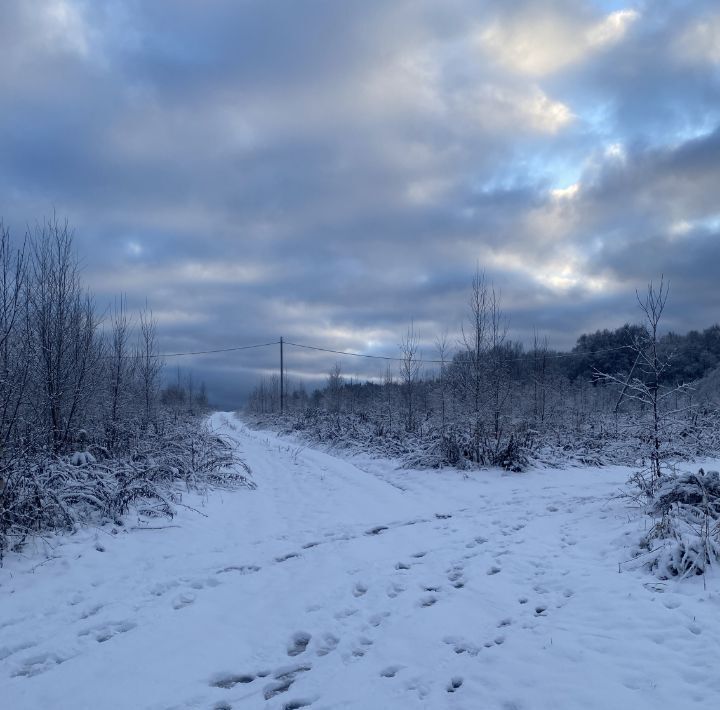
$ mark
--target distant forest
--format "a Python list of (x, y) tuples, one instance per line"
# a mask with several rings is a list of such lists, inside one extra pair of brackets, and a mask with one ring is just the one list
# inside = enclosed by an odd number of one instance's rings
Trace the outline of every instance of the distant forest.
[(498, 293), (479, 271), (473, 280), (461, 337), (454, 343), (438, 337), (433, 353), (420, 353), (418, 336), (411, 325), (401, 343), (399, 357), (389, 363), (382, 381), (359, 381), (345, 376), (340, 361), (329, 372), (325, 385), (308, 393), (303, 383), (285, 383), (282, 403), (279, 376), (262, 379), (251, 394), (246, 411), (260, 423), (304, 433), (310, 440), (396, 456), (410, 466), (495, 465), (519, 471), (532, 462), (555, 464), (653, 461), (656, 472), (665, 461), (715, 453), (720, 450), (718, 393), (720, 354), (720, 325), (682, 335), (662, 332), (662, 315), (669, 290), (662, 281), (637, 298), (643, 322), (581, 335), (571, 352), (553, 351), (541, 336), (529, 348), (511, 340)]
[[(596, 371), (609, 372), (628, 372), (636, 356), (634, 351), (627, 347), (608, 352), (611, 348), (620, 348), (642, 340), (645, 335), (645, 326), (626, 324), (615, 330), (599, 330), (594, 333), (581, 335), (572, 351), (578, 357), (558, 359), (558, 363), (571, 380), (581, 377), (592, 379)], [(684, 335), (671, 332), (659, 338), (658, 342), (660, 354), (667, 362), (665, 377), (666, 381), (675, 385), (699, 380), (720, 364), (720, 325), (716, 324), (702, 331), (692, 330)]]

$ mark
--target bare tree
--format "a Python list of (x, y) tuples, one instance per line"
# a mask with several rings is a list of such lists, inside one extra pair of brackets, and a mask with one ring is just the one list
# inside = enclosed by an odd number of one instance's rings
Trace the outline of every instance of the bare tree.
[(335, 364), (328, 374), (328, 386), (330, 401), (330, 410), (334, 413), (339, 413), (341, 409), (342, 393), (343, 383), (342, 370), (339, 362), (336, 362)]
[(187, 374), (185, 380), (185, 386), (187, 393), (188, 411), (191, 415), (195, 414), (196, 397), (194, 377), (191, 369)]
[(440, 362), (440, 368), (438, 380), (439, 384), (440, 411), (441, 417), (441, 436), (444, 437), (446, 432), (446, 415), (447, 382), (446, 363), (448, 358), (449, 350), (448, 344), (447, 331), (444, 331), (443, 334), (437, 337), (435, 343)]
[(646, 494), (653, 496), (662, 477), (666, 460), (670, 454), (669, 447), (671, 436), (678, 423), (677, 418), (681, 411), (673, 405), (678, 393), (689, 391), (690, 385), (686, 383), (676, 385), (664, 382), (671, 360), (665, 355), (661, 355), (659, 347), (659, 329), (669, 293), (669, 286), (662, 277), (658, 286), (651, 281), (644, 296), (636, 292), (637, 301), (645, 320), (643, 333), (636, 337), (630, 346), (635, 356), (634, 363), (627, 376), (596, 371), (596, 378), (616, 385), (621, 392), (615, 409), (619, 409), (624, 399), (636, 404), (642, 417), (639, 438), (649, 463), (648, 478), (640, 473), (638, 483)]
[(130, 386), (133, 361), (130, 355), (130, 334), (131, 324), (127, 313), (125, 297), (121, 296), (115, 303), (110, 318), (111, 331), (108, 358), (110, 373), (110, 397), (109, 416), (106, 425), (108, 436), (108, 445), (112, 450), (117, 443), (120, 432), (120, 422), (123, 406), (131, 395)]
[(468, 325), (462, 327), (462, 341), (463, 351), (462, 355), (464, 362), (463, 374), (465, 381), (464, 389), (466, 397), (470, 399), (473, 418), (472, 438), (473, 442), (474, 458), (477, 463), (481, 460), (482, 410), (482, 397), (485, 354), (487, 350), (487, 337), (489, 314), (488, 291), (485, 275), (477, 267), (472, 282), (469, 302)]
[(35, 365), (38, 387), (37, 414), (47, 422), (50, 441), (55, 450), (61, 450), (72, 436), (78, 413), (96, 393), (102, 353), (97, 334), (99, 324), (90, 295), (82, 288), (77, 260), (73, 248), (72, 234), (66, 222), (61, 223), (55, 218), (38, 227), (32, 246), (30, 303), (32, 335), (35, 342), (36, 361)]
[(532, 354), (533, 364), (532, 380), (533, 386), (533, 410), (534, 418), (542, 424), (545, 420), (546, 405), (547, 367), (548, 345), (547, 336), (540, 341), (537, 331), (534, 329)]
[(493, 423), (493, 433), (495, 441), (495, 456), (499, 451), (502, 432), (502, 417), (505, 405), (510, 394), (511, 382), (509, 375), (509, 359), (505, 347), (508, 329), (507, 323), (501, 308), (501, 295), (492, 285), (489, 292), (488, 307), (488, 380), (492, 407)]
[(383, 383), (383, 387), (385, 394), (385, 407), (387, 415), (387, 432), (392, 433), (392, 426), (394, 399), (393, 395), (395, 384), (392, 367), (391, 363), (387, 363), (386, 369), (384, 374)]
[(27, 268), (25, 244), (17, 251), (13, 250), (8, 231), (0, 221), (0, 454), (5, 452), (8, 443), (15, 430), (28, 381), (29, 368), (27, 326)]
[(420, 370), (419, 341), (412, 321), (400, 345), (401, 356), (400, 371), (406, 406), (406, 428), (408, 432), (414, 431), (415, 425), (415, 416), (414, 405)]
[(146, 304), (139, 314), (139, 340), (136, 350), (137, 370), (139, 378), (144, 414), (144, 425), (156, 424), (156, 409), (159, 390), (159, 381), (163, 366), (162, 360), (158, 357), (157, 346), (157, 324), (152, 312)]

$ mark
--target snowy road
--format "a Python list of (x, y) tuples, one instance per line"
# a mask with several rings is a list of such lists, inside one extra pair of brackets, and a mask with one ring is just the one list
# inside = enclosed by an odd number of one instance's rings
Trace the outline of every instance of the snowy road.
[(246, 427), (229, 415), (214, 415), (214, 424), (236, 438), (254, 473), (257, 491), (214, 492), (207, 499), (185, 498), (205, 515), (186, 509), (164, 530), (89, 531), (62, 540), (46, 562), (41, 549), (8, 561), (0, 573), (0, 709), (5, 710), (162, 710), (176, 708), (404, 710), (413, 708), (479, 710), (720, 708), (720, 597), (718, 580), (659, 583), (642, 571), (618, 571), (618, 562), (629, 557), (629, 542), (641, 521), (631, 518), (623, 502), (612, 497), (628, 474), (622, 469), (539, 471), (522, 474), (395, 471), (388, 462), (343, 460)]

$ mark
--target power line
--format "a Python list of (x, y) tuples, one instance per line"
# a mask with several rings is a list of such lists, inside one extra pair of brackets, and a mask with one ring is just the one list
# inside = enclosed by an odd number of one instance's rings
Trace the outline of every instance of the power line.
[[(285, 344), (296, 347), (306, 349), (337, 354), (342, 355), (358, 357), (370, 359), (376, 359), (388, 361), (403, 361), (403, 358), (386, 356), (374, 355), (352, 352), (335, 350), (321, 347), (295, 343), (288, 341), (284, 341)], [(434, 363), (441, 363), (444, 361), (438, 360), (426, 360), (416, 359), (415, 362)]]
[[(162, 358), (235, 352), (279, 345), (281, 340), (264, 343), (241, 346), (235, 346), (213, 349), (155, 354), (148, 355), (153, 358)], [(374, 355), (349, 351), (343, 351), (311, 345), (297, 343), (284, 340), (283, 344), (303, 349), (345, 356), (396, 362), (402, 362), (405, 358), (389, 356)], [(547, 359), (557, 359), (569, 357), (577, 357), (592, 356), (626, 349), (632, 346), (626, 345), (616, 347), (587, 351), (545, 354)], [(424, 364), (448, 364), (453, 361), (449, 359), (444, 360), (417, 358), (416, 362)], [(519, 362), (526, 361), (533, 351), (529, 351), (524, 356), (512, 358), (503, 358), (502, 362)]]
[(280, 341), (274, 341), (272, 342), (252, 345), (231, 347), (215, 349), (194, 351), (169, 353), (157, 354), (153, 354), (148, 357), (156, 358), (165, 358), (192, 355), (198, 355), (231, 352), (261, 348), (279, 344)]
[[(369, 359), (376, 359), (386, 361), (397, 361), (402, 362), (405, 358), (387, 356), (373, 355), (346, 351), (342, 351), (316, 346), (295, 343), (288, 341), (284, 341), (285, 344), (299, 348), (341, 355), (357, 357)], [(545, 357), (549, 359), (556, 359), (570, 357), (595, 356), (594, 355), (617, 351), (629, 348), (629, 344), (616, 347), (596, 350), (589, 352), (575, 352), (546, 354)], [(452, 360), (423, 359), (418, 357), (415, 362), (426, 364), (449, 364)], [(503, 358), (502, 362), (525, 362), (531, 355), (532, 351), (529, 351), (525, 356), (513, 358)]]

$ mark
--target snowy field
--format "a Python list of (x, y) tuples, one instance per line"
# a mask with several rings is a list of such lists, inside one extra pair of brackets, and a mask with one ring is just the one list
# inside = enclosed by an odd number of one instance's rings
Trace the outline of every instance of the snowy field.
[(661, 582), (644, 572), (621, 566), (644, 522), (614, 496), (628, 476), (627, 469), (547, 470), (524, 473), (433, 471), (396, 471), (390, 462), (340, 459), (266, 432), (250, 431), (231, 415), (218, 414), (213, 423), (237, 439), (254, 475), (257, 491), (214, 492), (206, 499), (190, 496), (175, 520), (157, 522), (166, 529), (138, 530), (129, 526), (113, 536), (110, 528), (83, 532), (9, 558), (0, 572), (0, 709), (5, 710), (79, 710), (199, 708), (402, 710), (406, 708), (482, 710), (720, 708), (720, 599), (718, 578)]

